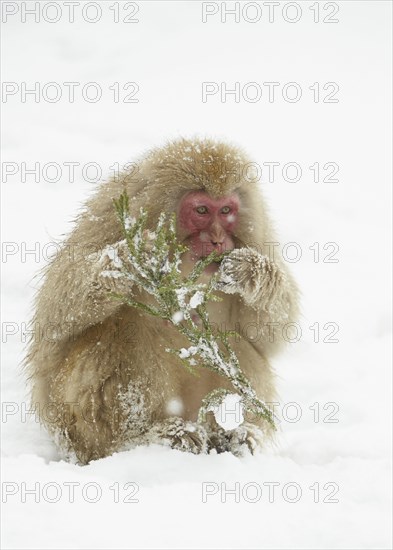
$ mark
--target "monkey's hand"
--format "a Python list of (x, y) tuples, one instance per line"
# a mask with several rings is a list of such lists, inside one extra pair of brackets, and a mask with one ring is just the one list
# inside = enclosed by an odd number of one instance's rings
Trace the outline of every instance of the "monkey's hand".
[(239, 293), (248, 305), (253, 305), (262, 300), (264, 305), (268, 305), (276, 288), (280, 285), (282, 276), (281, 272), (273, 261), (250, 247), (235, 249), (222, 259), (219, 269), (215, 288), (229, 294)]

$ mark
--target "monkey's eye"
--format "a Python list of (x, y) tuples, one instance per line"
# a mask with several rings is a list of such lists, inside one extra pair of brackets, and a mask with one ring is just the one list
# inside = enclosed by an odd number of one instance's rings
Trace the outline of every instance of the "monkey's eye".
[(231, 210), (232, 209), (228, 206), (224, 206), (221, 210), (221, 213), (224, 214), (228, 214)]
[(205, 206), (200, 206), (196, 208), (197, 213), (202, 214), (206, 214), (208, 211), (207, 207)]

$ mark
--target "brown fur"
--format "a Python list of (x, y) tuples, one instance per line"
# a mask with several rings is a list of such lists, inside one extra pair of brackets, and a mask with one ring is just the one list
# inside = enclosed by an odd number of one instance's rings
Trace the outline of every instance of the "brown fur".
[[(238, 149), (223, 143), (182, 139), (150, 152), (138, 164), (139, 169), (103, 184), (86, 206), (61, 251), (46, 270), (44, 282), (37, 296), (34, 321), (40, 332), (31, 342), (26, 362), (33, 386), (32, 398), (39, 410), (41, 419), (67, 455), (74, 455), (81, 464), (108, 455), (133, 443), (167, 440), (175, 447), (201, 452), (212, 446), (222, 447), (222, 432), (213, 421), (206, 427), (195, 426), (197, 411), (205, 394), (216, 387), (228, 387), (224, 379), (203, 368), (197, 379), (180, 365), (178, 359), (165, 351), (169, 347), (188, 346), (172, 327), (160, 320), (123, 305), (108, 296), (111, 291), (123, 292), (130, 290), (121, 279), (105, 278), (100, 275), (111, 262), (102, 252), (106, 245), (114, 246), (126, 262), (125, 250), (117, 244), (123, 239), (112, 201), (126, 188), (130, 197), (131, 214), (137, 218), (141, 206), (149, 212), (149, 226), (153, 229), (161, 211), (176, 212), (182, 195), (192, 190), (206, 190), (212, 197), (222, 197), (237, 191), (240, 199), (239, 223), (235, 235), (236, 249), (221, 267), (224, 282), (220, 288), (224, 300), (210, 307), (210, 320), (231, 329), (252, 322), (263, 328), (267, 322), (286, 323), (295, 319), (297, 311), (297, 290), (284, 265), (260, 255), (265, 243), (276, 240), (257, 184), (246, 180), (243, 168), (249, 161)], [(267, 328), (255, 343), (243, 338), (233, 344), (241, 365), (260, 397), (266, 401), (274, 401), (274, 377), (268, 360), (282, 343), (278, 329), (274, 342), (270, 342)], [(180, 419), (175, 420), (165, 406), (172, 398), (180, 398), (184, 406)], [(244, 439), (252, 448), (253, 428), (245, 426), (231, 435), (236, 439), (244, 432)], [(232, 285), (225, 285), (225, 272), (232, 273)], [(140, 300), (148, 300), (138, 289), (133, 289)]]

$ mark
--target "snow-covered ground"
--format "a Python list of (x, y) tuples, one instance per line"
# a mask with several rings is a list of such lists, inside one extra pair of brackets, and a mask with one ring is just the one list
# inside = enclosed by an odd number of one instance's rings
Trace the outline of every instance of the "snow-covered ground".
[[(2, 453), (2, 535), (4, 548), (117, 548), (236, 548), (297, 549), (390, 548), (390, 433), (391, 402), (389, 261), (391, 252), (389, 235), (390, 181), (390, 2), (347, 1), (339, 3), (319, 3), (319, 23), (314, 23), (317, 3), (297, 2), (302, 11), (299, 22), (289, 23), (301, 13), (283, 1), (269, 23), (268, 2), (241, 4), (240, 22), (219, 20), (224, 4), (211, 2), (204, 9), (212, 13), (203, 23), (201, 2), (141, 2), (136, 15), (132, 3), (100, 2), (101, 16), (96, 23), (86, 21), (100, 15), (91, 3), (78, 2), (72, 24), (66, 5), (41, 2), (39, 23), (30, 14), (23, 23), (23, 10), (34, 2), (1, 2), (9, 14), (3, 26), (3, 81), (9, 82), (2, 110), (3, 163), (2, 192)], [(261, 183), (283, 243), (296, 242), (303, 256), (291, 266), (302, 290), (302, 337), (275, 360), (281, 399), (278, 411), (283, 417), (278, 447), (260, 456), (240, 458), (229, 455), (196, 456), (156, 446), (131, 450), (81, 467), (60, 461), (52, 443), (27, 411), (27, 387), (20, 365), (24, 352), (24, 331), (31, 314), (31, 301), (38, 282), (32, 278), (54, 249), (53, 245), (69, 228), (82, 201), (94, 191), (94, 162), (101, 167), (103, 181), (117, 163), (124, 164), (149, 147), (163, 143), (168, 138), (196, 135), (228, 139), (244, 147), (258, 163), (280, 162), (272, 183), (264, 165)], [(229, 90), (239, 81), (243, 94), (236, 103), (230, 94), (222, 103), (219, 92), (202, 100), (202, 82), (211, 82), (210, 91), (226, 83)], [(328, 162), (339, 165), (338, 182), (313, 182), (317, 162), (323, 178), (335, 167)], [(284, 181), (294, 176), (281, 167), (295, 161), (303, 170), (298, 182)], [(101, 88), (102, 99), (92, 104), (82, 99), (82, 89), (89, 81), (97, 84), (84, 89), (90, 98)], [(282, 98), (284, 84), (298, 83), (285, 89), (290, 97), (301, 88), (302, 98), (294, 103)], [(24, 81), (29, 90), (39, 82), (40, 97), (23, 96)], [(137, 82), (139, 103), (121, 101), (137, 88), (127, 82)], [(75, 102), (69, 102), (66, 82), (75, 82)], [(267, 82), (276, 82), (274, 101), (269, 102)], [(120, 21), (126, 16), (140, 19), (137, 23), (114, 22), (118, 9)], [(248, 101), (259, 89), (263, 92), (259, 102)], [(79, 163), (70, 179), (67, 163)], [(38, 162), (38, 179), (27, 172)], [(325, 17), (339, 19), (339, 23), (322, 23)], [(338, 103), (323, 103), (329, 93)], [(59, 102), (47, 101), (61, 90)], [(113, 100), (118, 89), (120, 102)]]

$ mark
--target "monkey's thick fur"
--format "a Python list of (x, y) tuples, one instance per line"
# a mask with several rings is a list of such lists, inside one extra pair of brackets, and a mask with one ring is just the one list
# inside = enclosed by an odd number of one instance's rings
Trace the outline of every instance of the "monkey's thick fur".
[[(297, 290), (292, 278), (278, 258), (270, 259), (265, 255), (266, 243), (276, 242), (258, 184), (247, 178), (249, 161), (241, 151), (229, 145), (208, 140), (189, 140), (181, 139), (148, 153), (133, 170), (102, 185), (79, 216), (75, 227), (60, 251), (46, 270), (43, 284), (37, 295), (34, 320), (36, 331), (26, 358), (26, 367), (32, 383), (32, 399), (43, 423), (53, 436), (64, 455), (83, 464), (137, 444), (168, 442), (172, 447), (197, 453), (216, 448), (218, 452), (228, 450), (236, 453), (243, 443), (253, 450), (272, 436), (265, 422), (250, 419), (235, 430), (224, 432), (209, 414), (204, 426), (197, 424), (197, 413), (203, 397), (216, 386), (230, 388), (227, 381), (212, 371), (200, 367), (198, 377), (188, 372), (176, 357), (164, 350), (190, 345), (168, 323), (120, 303), (110, 296), (110, 292), (133, 293), (140, 302), (149, 298), (121, 278), (103, 276), (103, 271), (114, 268), (110, 256), (102, 253), (107, 245), (113, 246), (120, 256), (126, 257), (118, 243), (124, 238), (112, 202), (126, 189), (130, 198), (131, 216), (138, 217), (141, 206), (148, 210), (148, 227), (154, 229), (160, 212), (176, 212), (181, 198), (192, 190), (204, 190), (216, 199), (237, 192), (240, 199), (239, 220), (234, 235), (235, 249), (221, 266), (222, 282), (218, 292), (224, 299), (209, 306), (210, 320), (222, 329), (239, 330), (249, 336), (231, 341), (242, 368), (260, 398), (268, 402), (275, 401), (274, 376), (268, 360), (283, 343), (280, 327), (297, 319)], [(182, 409), (177, 417), (168, 403), (181, 399)]]

